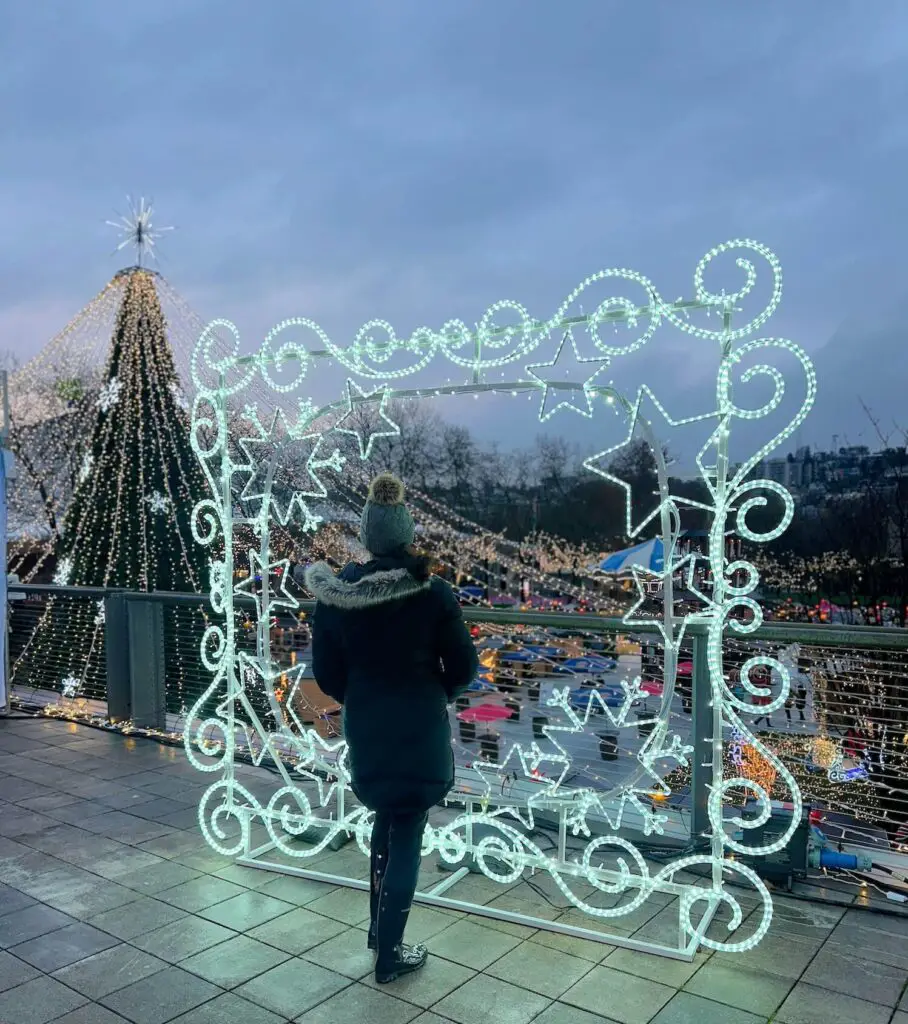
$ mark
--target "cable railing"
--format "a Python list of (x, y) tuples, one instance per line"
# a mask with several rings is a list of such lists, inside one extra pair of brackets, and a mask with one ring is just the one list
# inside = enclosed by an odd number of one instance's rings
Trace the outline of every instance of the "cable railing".
[[(707, 830), (706, 802), (712, 777), (711, 692), (696, 626), (681, 647), (673, 692), (665, 692), (663, 653), (655, 626), (632, 626), (602, 616), (464, 607), (480, 658), (480, 670), (469, 691), (450, 708), (458, 793), (475, 798), (489, 783), (491, 765), (494, 802), (518, 804), (557, 776), (561, 786), (615, 793), (641, 774), (641, 755), (659, 721), (691, 751), (685, 763), (661, 763), (657, 785), (650, 777), (648, 798), (666, 819), (666, 838), (683, 844)], [(908, 863), (908, 630), (772, 622), (745, 637), (726, 637), (723, 666), (727, 686), (753, 709), (742, 717), (751, 733), (772, 750), (799, 783), (814, 828), (828, 852), (858, 851), (838, 873), (863, 887), (870, 862), (900, 878)], [(212, 682), (199, 653), (205, 631), (216, 618), (201, 595), (128, 593), (75, 588), (19, 585), (10, 588), (10, 678), (14, 700), (24, 708), (179, 738), (189, 711)], [(299, 610), (271, 622), (270, 654), (280, 671), (275, 689), (286, 723), (292, 697), (295, 720), (331, 739), (343, 735), (340, 709), (320, 692), (308, 672), (310, 602), (301, 600)], [(747, 777), (763, 786), (782, 808), (789, 797), (780, 775), (743, 736), (726, 726), (721, 739), (724, 777)], [(739, 678), (742, 665), (755, 654), (777, 658), (790, 672), (791, 688), (785, 706), (764, 713), (781, 681), (774, 673), (750, 680), (767, 686), (765, 695), (750, 695)], [(237, 648), (256, 654), (255, 607), (237, 602)], [(553, 756), (530, 773), (511, 752), (535, 745)], [(253, 703), (260, 720), (274, 726), (273, 706), (261, 692)], [(142, 693), (146, 671), (160, 681)], [(815, 877), (823, 877), (823, 858), (815, 855)], [(731, 793), (727, 813), (742, 813)], [(301, 680), (290, 693), (287, 679)], [(747, 814), (746, 793), (737, 794)]]

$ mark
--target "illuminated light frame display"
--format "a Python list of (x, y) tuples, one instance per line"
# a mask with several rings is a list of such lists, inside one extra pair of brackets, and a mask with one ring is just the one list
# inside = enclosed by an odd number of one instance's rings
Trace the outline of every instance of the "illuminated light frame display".
[[(423, 854), (438, 853), (452, 871), (438, 886), (416, 895), (420, 901), (690, 960), (699, 947), (740, 952), (757, 944), (771, 925), (772, 901), (766, 885), (736, 854), (768, 855), (785, 847), (801, 820), (802, 800), (795, 778), (744, 721), (756, 708), (730, 691), (722, 672), (723, 635), (754, 633), (762, 623), (761, 608), (752, 596), (760, 577), (752, 562), (727, 559), (726, 538), (734, 532), (752, 542), (768, 542), (788, 528), (794, 500), (776, 481), (749, 478), (756, 465), (797, 430), (816, 398), (816, 376), (806, 352), (792, 341), (752, 336), (774, 312), (781, 298), (781, 267), (762, 244), (744, 238), (713, 248), (696, 266), (693, 300), (665, 301), (646, 277), (626, 269), (603, 270), (580, 283), (548, 321), (533, 320), (517, 302), (496, 302), (473, 330), (457, 319), (400, 340), (384, 321), (369, 321), (346, 348), (339, 347), (311, 320), (296, 317), (276, 325), (255, 354), (240, 355), (237, 329), (228, 320), (211, 322), (193, 352), (193, 444), (213, 492), (193, 510), (193, 532), (198, 544), (223, 543), (224, 561), (211, 561), (211, 605), (217, 620), (207, 628), (200, 653), (213, 679), (187, 717), (184, 742), (191, 764), (218, 777), (199, 800), (199, 827), (214, 850), (250, 865), (367, 889), (368, 882), (323, 874), (300, 866), (346, 833), (367, 855), (372, 813), (350, 801), (344, 742), (326, 740), (299, 720), (292, 703), (304, 666), (282, 669), (271, 656), (269, 619), (274, 609), (297, 601), (271, 578), (290, 564), (269, 558), (269, 525), (297, 516), (309, 532), (319, 528), (318, 501), (329, 497), (323, 474), (342, 471), (344, 456), (330, 444), (333, 430), (355, 434), (363, 460), (369, 457), (375, 437), (399, 433), (386, 410), (390, 400), (490, 392), (541, 396), (540, 419), (568, 409), (587, 417), (606, 407), (627, 420), (627, 439), (585, 460), (585, 467), (626, 488), (628, 534), (632, 537), (657, 517), (666, 555), (661, 574), (633, 568), (640, 599), (623, 619), (629, 627), (653, 622), (638, 616), (649, 582), (662, 584), (663, 614), (656, 621), (665, 656), (662, 707), (627, 779), (609, 793), (563, 785), (571, 763), (556, 734), (583, 730), (596, 698), (581, 717), (569, 706), (568, 689), (556, 690), (549, 704), (563, 711), (569, 724), (545, 727), (547, 746), (515, 744), (498, 763), (477, 766), (480, 796), (456, 796), (463, 813), (426, 831)], [(711, 733), (699, 740), (712, 755), (707, 834), (693, 838), (696, 846), (655, 870), (622, 831), (632, 817), (636, 833), (661, 834), (667, 819), (647, 797), (669, 795), (662, 778), (669, 767), (687, 763), (693, 749), (668, 729), (682, 639), (692, 623), (706, 636)], [(495, 910), (450, 898), (443, 893), (468, 873), (467, 861), (501, 884), (515, 881), (528, 872), (547, 872), (568, 903), (593, 919), (621, 918), (659, 891), (678, 898), (678, 944), (660, 944)], [(646, 386), (629, 398), (601, 379), (606, 366), (645, 345), (664, 322), (719, 349), (715, 409), (675, 421)], [(649, 402), (669, 426), (704, 421), (710, 434), (695, 460), (711, 498), (707, 562), (714, 582), (709, 596), (696, 589), (694, 558), (675, 554), (681, 533), (679, 508), (691, 502), (672, 493), (663, 450), (651, 423), (640, 410)], [(722, 734), (731, 728), (770, 765), (788, 789), (793, 819), (784, 834), (763, 845), (746, 845), (740, 833), (764, 825), (771, 813), (769, 794), (754, 779), (722, 777)], [(784, 353), (801, 364), (805, 396), (786, 426), (742, 463), (731, 467), (728, 442), (734, 421), (762, 419), (780, 407), (785, 391), (783, 373), (769, 362), (740, 367), (754, 355)], [(655, 455), (659, 487), (657, 509), (633, 523), (629, 488), (601, 466), (638, 431)], [(784, 706), (790, 687), (789, 671), (778, 659), (758, 654), (742, 666), (740, 685), (748, 697), (772, 698), (757, 709), (763, 716)], [(330, 358), (350, 373), (343, 398), (320, 408), (298, 395), (313, 359)], [(307, 466), (312, 486), (279, 500), (272, 492), (273, 473), (284, 444), (311, 443)], [(281, 782), (265, 804), (236, 778), (236, 753), (272, 761)], [(284, 398), (269, 424), (261, 424), (256, 406), (245, 405), (243, 436), (231, 437), (232, 413), (257, 378)], [(418, 389), (395, 388), (386, 383), (425, 370), (438, 357), (468, 372), (470, 383)], [(738, 292), (710, 293), (704, 277), (714, 258), (735, 250), (744, 281)], [(254, 596), (258, 618), (256, 654), (236, 650), (235, 595)], [(757, 283), (754, 256), (768, 264), (772, 283), (770, 301), (742, 327), (732, 320)], [(736, 941), (743, 910), (726, 876), (753, 887), (761, 898), (762, 914), (753, 932)], [(537, 777), (546, 764), (545, 782), (522, 805), (498, 795), (502, 772)], [(595, 284), (617, 282), (643, 290), (643, 302), (611, 296), (597, 302), (592, 314), (573, 313)], [(249, 577), (234, 585), (234, 526), (253, 527), (260, 547), (249, 552)], [(759, 408), (745, 409), (731, 397), (734, 371), (743, 385), (761, 377), (771, 385), (771, 397)], [(781, 499), (782, 514), (774, 528), (760, 535), (747, 524), (748, 512), (767, 503), (767, 492)], [(725, 796), (731, 789), (747, 791), (759, 808), (756, 817), (722, 819)], [(554, 816), (559, 830), (554, 852), (546, 852), (531, 839), (535, 812)], [(624, 684), (625, 700), (617, 710), (601, 705), (615, 729), (628, 726), (630, 709), (642, 693), (639, 678)], [(272, 733), (262, 725), (245, 691), (262, 686), (280, 727)], [(678, 572), (702, 602), (693, 613), (676, 614), (673, 587)], [(352, 421), (358, 405), (375, 405), (382, 423), (365, 437)], [(570, 347), (580, 371), (578, 382), (550, 379)], [(235, 517), (234, 493), (244, 478), (243, 497), (258, 502), (258, 512), (246, 519)], [(725, 942), (706, 932), (722, 904), (730, 917)], [(288, 330), (311, 333), (317, 347), (276, 341)], [(489, 382), (490, 371), (516, 364), (525, 372), (511, 380)], [(774, 672), (776, 697), (750, 677), (760, 667)], [(635, 332), (625, 345), (601, 337), (603, 326)], [(612, 896), (615, 906), (594, 906), (574, 890)], [(273, 684), (282, 676), (290, 681), (285, 710), (279, 706)], [(595, 354), (581, 358), (573, 333), (584, 330)], [(547, 340), (558, 348), (550, 363), (534, 355)], [(232, 352), (216, 355), (222, 331), (232, 335)], [(715, 328), (692, 323), (691, 314), (718, 318)], [(272, 456), (256, 462), (255, 444), (270, 445)], [(291, 380), (278, 382), (271, 371), (291, 366)], [(581, 838), (582, 850), (568, 849), (567, 835)], [(403, 368), (391, 368), (392, 355), (409, 361)], [(288, 396), (295, 402), (295, 418), (286, 412)], [(496, 324), (506, 314), (517, 323)]]

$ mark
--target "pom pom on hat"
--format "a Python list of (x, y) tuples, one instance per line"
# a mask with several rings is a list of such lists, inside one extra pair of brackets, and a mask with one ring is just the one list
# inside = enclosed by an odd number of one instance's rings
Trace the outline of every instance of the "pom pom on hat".
[(370, 486), (367, 499), (374, 504), (385, 506), (399, 505), (403, 503), (405, 495), (404, 485), (398, 478), (389, 473), (382, 473), (373, 480)]

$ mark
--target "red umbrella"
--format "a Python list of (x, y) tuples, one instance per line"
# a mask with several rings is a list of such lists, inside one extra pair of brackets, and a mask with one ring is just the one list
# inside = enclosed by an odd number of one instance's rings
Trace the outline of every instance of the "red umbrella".
[(501, 705), (491, 704), (480, 704), (460, 711), (456, 717), (463, 722), (490, 722), (503, 719), (510, 718), (512, 714), (512, 710)]
[(683, 661), (678, 664), (677, 669), (677, 674), (680, 676), (691, 676), (693, 672), (693, 665), (692, 661)]

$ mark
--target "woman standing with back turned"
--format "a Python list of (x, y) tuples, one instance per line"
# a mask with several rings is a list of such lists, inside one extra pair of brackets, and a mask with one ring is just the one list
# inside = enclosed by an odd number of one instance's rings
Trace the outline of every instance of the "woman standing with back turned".
[(463, 622), (461, 610), (449, 585), (430, 573), (429, 560), (413, 552), (414, 522), (404, 503), (404, 485), (388, 473), (373, 480), (361, 518), (360, 541), (373, 557), (366, 565), (350, 563), (336, 576), (324, 562), (313, 565), (306, 572), (306, 586), (317, 600), (313, 629), (313, 674), (321, 690), (342, 704), (353, 792), (364, 805), (375, 812), (371, 848), (369, 948), (377, 950), (375, 981), (384, 984), (424, 966), (429, 954), (424, 946), (403, 944), (403, 935), (417, 882), (423, 834), (429, 809), (445, 797), (454, 783), (454, 763), (447, 705), (466, 689), (478, 670), (477, 653)]

